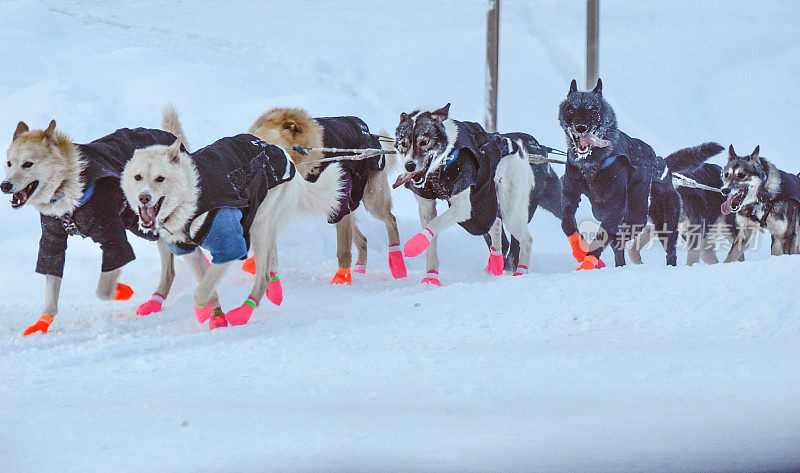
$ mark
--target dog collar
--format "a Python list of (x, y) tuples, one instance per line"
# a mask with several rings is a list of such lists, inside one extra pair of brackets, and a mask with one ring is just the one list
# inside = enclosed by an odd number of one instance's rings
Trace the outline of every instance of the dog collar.
[(615, 162), (619, 155), (614, 155), (610, 156), (603, 161), (599, 166), (595, 166), (591, 163), (578, 162), (574, 158), (572, 154), (568, 154), (567, 160), (571, 164), (579, 168), (585, 169), (589, 169), (594, 167), (598, 170), (604, 169), (610, 166)]
[(442, 166), (442, 170), (444, 170), (453, 162), (458, 158), (459, 153), (459, 149), (455, 149), (450, 153), (445, 161)]

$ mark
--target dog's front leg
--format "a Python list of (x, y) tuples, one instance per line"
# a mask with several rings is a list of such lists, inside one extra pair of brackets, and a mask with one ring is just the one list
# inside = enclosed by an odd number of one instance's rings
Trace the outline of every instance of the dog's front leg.
[(742, 225), (740, 228), (738, 233), (724, 262), (727, 263), (739, 260), (742, 256), (746, 247), (757, 232), (751, 225)]
[(224, 263), (213, 263), (205, 269), (205, 273), (194, 293), (194, 304), (196, 308), (204, 308), (210, 305), (213, 307), (212, 300), (216, 295), (216, 287), (226, 272), (230, 262)]
[[(122, 269), (120, 268), (106, 272), (101, 272), (96, 289), (96, 294), (99, 299), (104, 300), (126, 300), (124, 290), (120, 286), (126, 287), (129, 291), (130, 288), (117, 282)], [(129, 294), (127, 298), (131, 298)]]
[(174, 256), (167, 245), (160, 238), (157, 242), (161, 265), (159, 282), (157, 287), (151, 298), (140, 305), (137, 309), (137, 315), (144, 316), (152, 313), (161, 311), (163, 303), (168, 295), (175, 277)]
[(54, 275), (46, 275), (45, 303), (43, 309), (42, 314), (36, 323), (28, 327), (24, 330), (23, 335), (27, 336), (37, 332), (47, 333), (50, 325), (58, 311), (58, 302), (62, 278)]
[(654, 226), (652, 222), (648, 222), (639, 234), (634, 238), (629, 250), (629, 256), (634, 264), (638, 264), (642, 262), (641, 251), (650, 241), (654, 234)]
[[(440, 285), (438, 274), (439, 261), (437, 251), (437, 241), (433, 237), (430, 243), (426, 250), (426, 266), (427, 276), (421, 281), (427, 284)], [(432, 199), (426, 199), (416, 195), (418, 203), (418, 210), (421, 224), (423, 228), (427, 228), (430, 223), (437, 215), (436, 200)]]

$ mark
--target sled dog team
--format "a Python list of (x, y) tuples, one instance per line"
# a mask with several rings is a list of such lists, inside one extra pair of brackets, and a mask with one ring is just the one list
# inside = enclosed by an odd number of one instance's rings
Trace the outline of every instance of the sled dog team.
[[(162, 130), (127, 127), (87, 144), (75, 144), (51, 122), (45, 130), (31, 130), (23, 121), (18, 124), (7, 153), (6, 176), (0, 187), (16, 209), (30, 202), (40, 213), (42, 231), (36, 271), (47, 276), (43, 315), (23, 333), (47, 332), (56, 313), (69, 235), (89, 237), (103, 248), (101, 270), (96, 293), (101, 300), (128, 300), (134, 291), (118, 281), (121, 268), (135, 257), (125, 231), (157, 243), (162, 268), (155, 293), (136, 310), (140, 316), (160, 311), (175, 278), (174, 255), (182, 255), (198, 281), (194, 296), (194, 315), (211, 329), (247, 323), (264, 295), (277, 306), (282, 302), (277, 243), (281, 231), (295, 215), (323, 216), (336, 227), (338, 268), (331, 284), (351, 284), (352, 246), (356, 246), (355, 272), (365, 273), (368, 245), (352, 214), (362, 202), (367, 212), (386, 225), (389, 248), (389, 267), (394, 278), (406, 277), (404, 258), (426, 253), (427, 273), (421, 282), (439, 286), (437, 234), (457, 223), (471, 234), (484, 236), (490, 251), (486, 271), (497, 276), (507, 270), (518, 276), (528, 272), (532, 242), (528, 224), (539, 205), (560, 219), (580, 271), (604, 267), (600, 253), (611, 244), (616, 266), (624, 266), (626, 242), (633, 263), (641, 263), (640, 249), (657, 233), (666, 251), (666, 264), (675, 265), (679, 233), (688, 241), (687, 263), (716, 263), (713, 227), (726, 224), (735, 230), (726, 262), (742, 259), (745, 246), (764, 227), (772, 234), (772, 255), (800, 253), (800, 177), (780, 170), (760, 155), (758, 146), (750, 155), (738, 156), (731, 145), (725, 168), (704, 162), (724, 149), (717, 143), (706, 143), (659, 157), (649, 145), (618, 130), (614, 111), (603, 97), (601, 80), (592, 91), (578, 91), (574, 79), (557, 115), (568, 147), (565, 174), (559, 179), (545, 158), (550, 150), (526, 133), (488, 133), (479, 124), (450, 118), (450, 104), (438, 109), (419, 109), (401, 114), (393, 145), (381, 140), (357, 117), (311, 118), (303, 109), (275, 108), (258, 118), (246, 134), (227, 137), (192, 152), (174, 108), (167, 106), (162, 113)], [(406, 186), (417, 199), (422, 230), (401, 246), (387, 176), (399, 160), (404, 169), (392, 187)], [(249, 297), (238, 307), (224, 312), (216, 288), (230, 263), (245, 259), (243, 268), (255, 275)], [(578, 231), (575, 214), (582, 196), (586, 196), (600, 225), (599, 235), (589, 245)], [(321, 149), (383, 149), (390, 152), (352, 161)], [(449, 208), (437, 216), (436, 200), (447, 201)]]

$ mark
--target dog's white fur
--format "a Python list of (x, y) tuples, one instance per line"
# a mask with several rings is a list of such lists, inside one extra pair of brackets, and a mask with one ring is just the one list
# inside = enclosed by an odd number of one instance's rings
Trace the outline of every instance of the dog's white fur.
[[(530, 255), (532, 244), (532, 237), (527, 227), (529, 198), (535, 183), (533, 173), (530, 167), (528, 153), (521, 148), (521, 152), (503, 157), (497, 167), (494, 178), (499, 206), (502, 220), (497, 219), (489, 232), (492, 246), (499, 249), (501, 245), (501, 232), (503, 224), (520, 243), (520, 256), (518, 264), (529, 268)], [(423, 228), (428, 228), (434, 236), (426, 250), (426, 259), (427, 271), (438, 271), (439, 265), (437, 244), (438, 234), (445, 229), (455, 224), (469, 219), (471, 213), (470, 188), (448, 199), (449, 208), (437, 217), (436, 200), (423, 198), (415, 194), (417, 199), (420, 219)], [(454, 121), (448, 117), (443, 122), (447, 136), (447, 146), (444, 152), (432, 160), (425, 177), (449, 155), (457, 139), (458, 129)], [(410, 114), (415, 117), (421, 110), (416, 110)]]
[[(162, 115), (162, 127), (180, 138), (171, 146), (156, 145), (136, 151), (124, 170), (121, 183), (123, 191), (132, 208), (139, 210), (139, 196), (143, 193), (150, 194), (153, 204), (163, 197), (163, 203), (157, 217), (156, 228), (161, 238), (172, 243), (186, 240), (185, 230), (188, 222), (190, 235), (200, 228), (204, 214), (189, 222), (195, 212), (198, 195), (198, 173), (190, 155), (180, 150), (180, 142), (185, 136), (174, 108), (167, 106)], [(257, 272), (250, 297), (257, 302), (261, 299), (269, 282), (269, 272), (278, 272), (277, 237), (292, 217), (300, 213), (312, 215), (329, 215), (334, 212), (341, 194), (341, 167), (336, 163), (327, 168), (315, 183), (310, 183), (297, 174), (290, 180), (270, 190), (258, 209), (250, 231), (251, 244), (256, 262)], [(212, 264), (206, 271), (199, 267), (200, 281), (194, 295), (194, 304), (201, 306), (214, 301), (215, 289), (229, 264)], [(167, 280), (163, 273), (167, 270), (162, 266), (162, 280)], [(156, 177), (165, 177), (161, 182), (157, 182)], [(192, 254), (201, 254), (199, 249)]]

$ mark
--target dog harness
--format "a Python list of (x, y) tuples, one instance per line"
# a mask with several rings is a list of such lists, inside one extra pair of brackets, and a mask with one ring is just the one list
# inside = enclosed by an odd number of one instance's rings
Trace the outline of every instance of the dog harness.
[(494, 178), (496, 169), (502, 157), (518, 152), (520, 147), (514, 140), (497, 133), (487, 133), (480, 124), (472, 122), (462, 122), (453, 120), (457, 128), (457, 132), (452, 149), (440, 166), (428, 174), (422, 187), (415, 186), (411, 180), (404, 185), (422, 198), (447, 200), (470, 187), (471, 214), (468, 220), (458, 223), (471, 234), (482, 235), (488, 232), (498, 215), (498, 205)]
[[(249, 134), (242, 134), (223, 138), (191, 154), (195, 166), (198, 172), (200, 192), (195, 213), (189, 220), (185, 229), (186, 241), (167, 243), (172, 252), (179, 255), (190, 253), (200, 246), (211, 251), (213, 263), (222, 263), (246, 257), (250, 242), (250, 229), (255, 218), (258, 208), (266, 197), (269, 190), (293, 178), (296, 169), (287, 155), (280, 147), (269, 144)], [(207, 214), (198, 231), (190, 235), (190, 224), (202, 214)]]
[(116, 270), (136, 258), (127, 238), (126, 230), (149, 240), (157, 240), (157, 235), (142, 232), (139, 227), (137, 214), (128, 206), (119, 184), (119, 176), (136, 149), (158, 144), (170, 146), (176, 139), (173, 134), (160, 130), (139, 128), (133, 129), (124, 128), (90, 143), (77, 145), (81, 158), (86, 163), (80, 175), (84, 186), (83, 194), (75, 210), (57, 217), (40, 215), (42, 231), (36, 268), (37, 273), (62, 277), (68, 236), (77, 235), (91, 239), (102, 246), (102, 272)]
[(783, 200), (793, 200), (800, 205), (800, 177), (780, 170), (778, 170), (780, 177), (780, 187), (777, 195), (773, 198), (769, 199), (766, 190), (766, 186), (762, 186), (762, 191), (759, 192), (758, 201), (763, 207), (763, 214), (760, 218), (755, 215), (755, 205), (748, 216), (763, 228), (767, 228), (767, 219), (773, 209), (776, 202)]
[[(343, 193), (338, 210), (328, 219), (329, 223), (339, 222), (344, 216), (357, 209), (362, 199), (365, 188), (371, 173), (385, 168), (385, 159), (382, 154), (368, 159), (360, 160), (341, 160)], [(352, 149), (381, 149), (380, 142), (376, 136), (371, 134), (365, 122), (357, 117), (346, 116), (344, 117), (323, 117), (314, 119), (323, 127), (323, 143), (325, 147)], [(350, 153), (325, 153), (326, 158), (347, 155)], [(330, 164), (326, 164), (322, 169)]]

